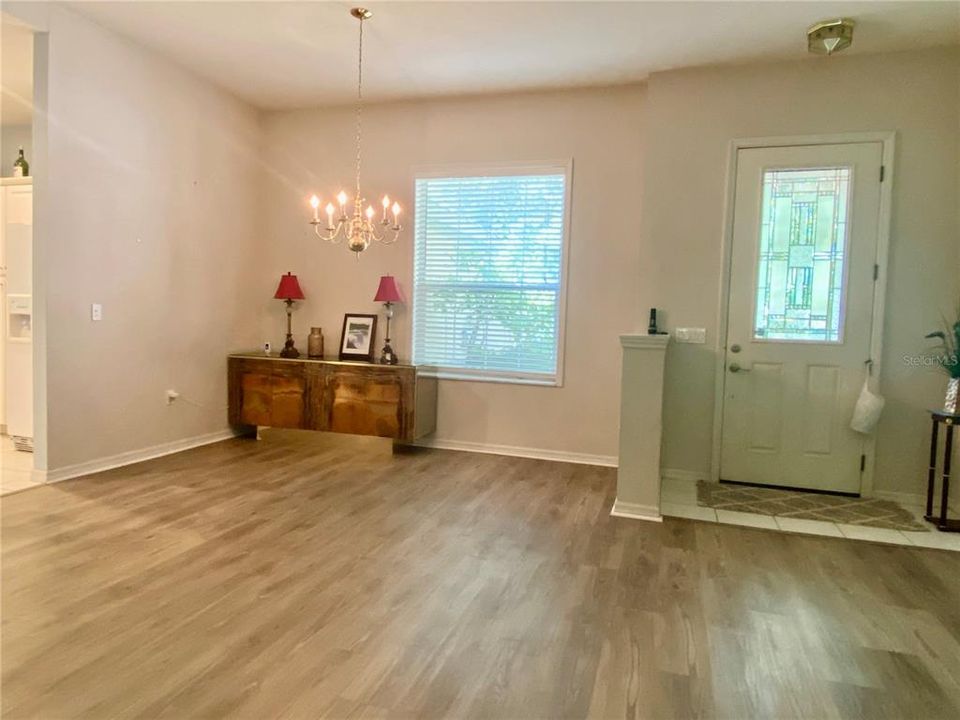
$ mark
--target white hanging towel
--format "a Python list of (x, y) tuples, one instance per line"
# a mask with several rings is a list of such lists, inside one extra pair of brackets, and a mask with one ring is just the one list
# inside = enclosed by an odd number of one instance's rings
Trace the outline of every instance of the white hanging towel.
[(875, 428), (881, 416), (885, 403), (885, 399), (870, 390), (870, 371), (872, 364), (869, 360), (862, 388), (856, 404), (850, 426), (854, 431), (864, 434), (870, 434)]

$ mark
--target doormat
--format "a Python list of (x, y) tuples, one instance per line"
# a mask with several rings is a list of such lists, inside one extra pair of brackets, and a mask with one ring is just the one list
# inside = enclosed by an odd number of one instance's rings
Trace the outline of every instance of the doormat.
[(799, 491), (726, 484), (698, 481), (698, 505), (711, 508), (776, 516), (908, 531), (922, 531), (930, 529), (915, 519), (911, 513), (894, 502), (883, 499), (847, 497)]

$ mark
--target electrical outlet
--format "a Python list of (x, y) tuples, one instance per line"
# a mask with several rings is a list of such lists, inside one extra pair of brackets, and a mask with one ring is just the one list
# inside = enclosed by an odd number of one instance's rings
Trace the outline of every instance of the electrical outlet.
[(102, 305), (98, 303), (92, 303), (91, 306), (91, 321), (98, 321), (102, 320)]
[(706, 341), (706, 328), (676, 328), (674, 335), (677, 343), (704, 344)]
[(271, 353), (271, 349), (272, 347), (270, 342), (264, 342), (263, 344), (263, 348), (265, 355), (270, 355)]

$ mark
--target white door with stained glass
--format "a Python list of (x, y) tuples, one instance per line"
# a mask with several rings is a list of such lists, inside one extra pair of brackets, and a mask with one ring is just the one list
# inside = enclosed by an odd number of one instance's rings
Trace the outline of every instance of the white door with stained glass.
[(720, 466), (721, 480), (849, 493), (860, 492), (864, 437), (848, 428), (870, 354), (878, 241), (882, 150), (880, 141), (859, 143), (742, 149), (738, 150), (730, 274)]

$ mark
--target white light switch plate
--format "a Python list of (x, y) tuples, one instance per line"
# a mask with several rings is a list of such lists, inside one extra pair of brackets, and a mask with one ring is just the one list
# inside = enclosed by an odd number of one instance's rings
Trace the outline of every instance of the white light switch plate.
[(92, 303), (91, 306), (91, 321), (98, 321), (102, 320), (102, 305), (98, 303)]
[(675, 333), (675, 338), (677, 343), (704, 344), (706, 341), (706, 328), (676, 328)]

